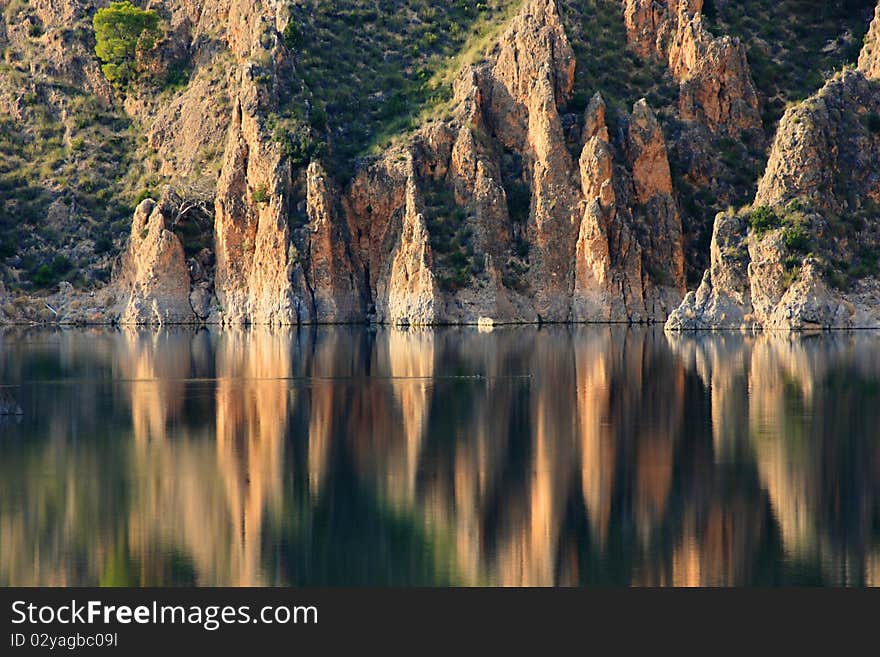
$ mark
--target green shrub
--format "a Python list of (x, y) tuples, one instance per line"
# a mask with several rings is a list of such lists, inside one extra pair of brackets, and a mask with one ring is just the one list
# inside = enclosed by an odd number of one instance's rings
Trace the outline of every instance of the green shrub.
[(259, 187), (252, 191), (251, 196), (252, 200), (257, 203), (262, 204), (269, 202), (270, 196), (267, 187), (264, 185)]
[(810, 251), (812, 241), (809, 233), (802, 225), (798, 224), (797, 225), (786, 227), (783, 232), (783, 240), (787, 248), (791, 251), (799, 253), (806, 253)]
[(801, 271), (801, 267), (800, 262), (795, 259), (788, 259), (786, 262), (782, 277), (782, 283), (783, 289), (788, 289), (796, 282), (800, 275)]
[(780, 223), (779, 219), (772, 208), (766, 206), (762, 206), (755, 209), (749, 214), (747, 219), (749, 227), (753, 230), (758, 238), (762, 237), (765, 232), (779, 227)]
[(835, 288), (842, 291), (846, 290), (850, 284), (850, 279), (847, 272), (833, 266), (829, 266), (826, 271), (830, 284)]
[(44, 287), (54, 284), (55, 278), (51, 268), (49, 265), (42, 265), (35, 273), (32, 278), (33, 281), (37, 286)]
[(69, 259), (62, 255), (57, 255), (53, 260), (52, 267), (52, 271), (59, 276), (66, 274), (72, 269), (72, 264)]
[(180, 60), (170, 66), (165, 76), (164, 85), (164, 89), (174, 91), (186, 88), (189, 82), (192, 70), (190, 61)]
[(286, 48), (293, 50), (299, 47), (302, 42), (302, 31), (298, 22), (292, 17), (291, 17), (282, 34), (283, 42)]
[(528, 255), (529, 251), (529, 246), (528, 242), (521, 237), (518, 236), (514, 238), (512, 246), (512, 250), (515, 256), (521, 259), (525, 259)]
[(833, 260), (826, 267), (826, 274), (831, 285), (840, 290), (845, 290), (849, 288), (853, 281), (880, 275), (880, 249), (865, 246), (861, 248), (852, 261)]
[(100, 254), (108, 253), (113, 250), (114, 245), (112, 240), (108, 235), (103, 235), (98, 237), (95, 243), (94, 249), (95, 253)]
[(453, 292), (470, 284), (474, 278), (484, 271), (484, 257), (475, 253), (472, 241), (472, 230), (467, 226), (468, 214), (467, 209), (456, 204), (454, 193), (441, 182), (430, 181), (426, 184), (425, 195), (425, 214), (428, 226), (430, 242), (439, 274), (438, 280), (441, 287)]
[(107, 79), (117, 87), (125, 88), (139, 79), (145, 71), (145, 58), (154, 48), (161, 35), (158, 25), (158, 15), (154, 11), (140, 9), (127, 0), (112, 2), (109, 6), (98, 10), (93, 19), (93, 27), (96, 41), (95, 53), (102, 62), (102, 71)]
[(520, 180), (516, 180), (509, 183), (506, 190), (509, 217), (513, 223), (525, 224), (528, 220), (531, 208), (531, 191), (528, 185), (524, 182)]
[(32, 280), (34, 284), (40, 287), (47, 287), (56, 284), (62, 277), (70, 272), (73, 266), (69, 259), (62, 255), (57, 255), (53, 260), (51, 265), (47, 264), (40, 266), (32, 276)]
[(876, 134), (880, 133), (880, 115), (873, 113), (868, 114), (866, 120), (866, 125), (868, 129), (872, 134)]
[(135, 196), (133, 201), (136, 206), (148, 198), (158, 198), (153, 189), (143, 189)]
[(878, 263), (878, 250), (870, 247), (865, 247), (860, 250), (857, 260), (852, 266), (849, 273), (852, 278), (861, 279), (869, 277), (876, 277), (880, 271), (880, 263)]

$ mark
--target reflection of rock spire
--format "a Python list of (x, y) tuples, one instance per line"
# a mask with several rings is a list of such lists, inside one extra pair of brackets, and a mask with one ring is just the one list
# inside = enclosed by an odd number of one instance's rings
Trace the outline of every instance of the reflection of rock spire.
[(595, 540), (603, 547), (607, 538), (614, 481), (615, 455), (615, 437), (608, 417), (611, 390), (610, 385), (612, 379), (608, 361), (611, 339), (610, 333), (605, 333), (600, 341), (579, 341), (576, 354), (577, 394), (581, 465), (581, 485), (591, 531)]
[(683, 421), (684, 373), (681, 367), (662, 358), (652, 358), (648, 355), (655, 353), (654, 336), (649, 333), (629, 333), (625, 345), (625, 377), (639, 393), (627, 410), (627, 418), (617, 420), (632, 423), (635, 418), (639, 422), (630, 428), (637, 440), (632, 448), (635, 452), (635, 472), (633, 510), (638, 532), (646, 546), (666, 514), (673, 480), (676, 442)]
[(805, 433), (805, 417), (791, 412), (791, 403), (809, 404), (804, 392), (812, 388), (812, 381), (803, 362), (803, 351), (798, 343), (778, 338), (766, 338), (758, 342), (752, 352), (749, 380), (750, 398), (749, 417), (759, 475), (768, 493), (775, 516), (780, 525), (784, 549), (793, 556), (807, 556), (815, 549), (816, 529), (810, 506), (814, 498), (809, 484), (816, 481), (818, 463), (812, 461), (810, 451), (800, 453), (798, 458), (792, 458), (791, 447), (808, 439)]
[[(392, 499), (405, 499), (411, 503), (414, 501), (417, 470), (428, 419), (430, 395), (430, 379), (434, 372), (434, 341), (432, 332), (398, 331), (388, 332), (387, 353), (388, 365), (392, 383), (394, 398), (400, 410), (403, 433), (401, 444), (390, 446), (400, 464), (400, 471), (394, 473), (387, 483)], [(382, 352), (382, 344), (376, 348)]]
[(576, 407), (574, 388), (560, 383), (574, 381), (574, 361), (570, 337), (560, 349), (556, 335), (538, 333), (530, 354), (536, 374), (531, 384), (532, 460), (526, 479), (522, 513), (510, 516), (510, 524), (500, 548), (498, 577), (502, 585), (548, 586), (555, 582), (557, 549), (566, 504), (571, 494), (577, 460), (577, 446), (571, 409)]
[(263, 514), (267, 507), (278, 513), (281, 508), (281, 464), (287, 427), (291, 349), (289, 333), (264, 332), (226, 331), (218, 343), (217, 372), (217, 463), (224, 481), (228, 505), (234, 528), (235, 549), (240, 552), (240, 570), (234, 574), (231, 585), (255, 585), (263, 579), (260, 563)]
[(748, 428), (741, 419), (748, 416), (749, 401), (748, 371), (753, 338), (738, 334), (719, 334), (695, 339), (668, 332), (665, 337), (676, 356), (683, 361), (684, 366), (695, 371), (711, 395), (711, 413), (714, 453), (716, 462), (731, 461), (742, 450), (748, 448)]
[[(181, 553), (191, 564), (196, 583), (203, 585), (256, 585), (266, 583), (260, 562), (263, 518), (266, 508), (281, 510), (281, 461), (287, 414), (287, 381), (289, 362), (289, 339), (279, 336), (241, 331), (220, 333), (217, 340), (216, 438), (207, 426), (200, 430), (169, 422), (169, 407), (175, 416), (181, 416), (194, 360), (208, 366), (203, 334), (179, 334), (144, 342), (141, 348), (125, 352), (123, 370), (132, 377), (132, 417), (136, 448), (133, 454), (133, 494), (126, 541), (140, 568), (139, 579), (142, 584), (168, 583), (166, 552)], [(165, 439), (173, 431), (174, 440)]]
[(733, 586), (751, 583), (753, 559), (765, 535), (763, 508), (740, 496), (725, 500), (721, 491), (713, 491), (708, 508), (695, 513), (696, 509), (690, 511), (685, 521), (683, 535), (673, 552), (671, 578), (665, 583), (674, 586)]
[(129, 329), (117, 337), (119, 347), (116, 353), (116, 363), (120, 377), (128, 382), (134, 437), (139, 442), (165, 439), (169, 421), (180, 414), (185, 396), (185, 379), (190, 375), (189, 342), (181, 339), (173, 333), (157, 332), (147, 334)]
[[(0, 509), (0, 584), (274, 584), (314, 566), (312, 548), (339, 548), (338, 526), (312, 534), (306, 526), (349, 503), (346, 493), (364, 494), (379, 523), (343, 527), (382, 549), (372, 575), (448, 576), (465, 584), (573, 584), (597, 581), (659, 585), (743, 585), (804, 572), (835, 584), (877, 584), (880, 571), (876, 519), (880, 502), (880, 450), (871, 432), (880, 422), (876, 391), (880, 360), (870, 334), (828, 336), (820, 340), (771, 336), (671, 336), (623, 327), (580, 328), (500, 328), (489, 336), (471, 329), (367, 334), (341, 329), (315, 331), (315, 344), (292, 352), (291, 336), (269, 332), (165, 333), (145, 339), (117, 333), (100, 343), (65, 345), (58, 357), (78, 367), (84, 362), (126, 380), (112, 390), (131, 402), (131, 432), (123, 403), (113, 419), (114, 440), (70, 440), (70, 396), (40, 401), (48, 418), (23, 455), (0, 461), (0, 478), (11, 492)], [(77, 428), (88, 426), (107, 400), (103, 383), (84, 382)], [(309, 457), (281, 468), (290, 416), (308, 436)], [(386, 548), (389, 528), (404, 528), (425, 560), (416, 564)], [(4, 373), (24, 366), (18, 349), (0, 353)], [(311, 380), (302, 388), (289, 382), (294, 366)]]

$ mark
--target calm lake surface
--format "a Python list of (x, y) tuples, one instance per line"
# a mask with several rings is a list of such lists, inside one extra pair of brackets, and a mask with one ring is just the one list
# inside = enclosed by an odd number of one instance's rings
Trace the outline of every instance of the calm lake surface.
[(210, 331), (17, 330), (0, 333), (0, 385), (23, 406), (23, 417), (0, 419), (0, 585), (736, 585), (765, 584), (880, 585), (880, 333), (788, 337), (723, 335), (667, 336), (660, 329), (595, 327), (411, 330), (348, 328)]

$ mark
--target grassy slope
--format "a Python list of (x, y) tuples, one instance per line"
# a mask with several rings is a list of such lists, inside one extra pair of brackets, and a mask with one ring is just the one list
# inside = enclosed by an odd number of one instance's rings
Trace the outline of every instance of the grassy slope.
[(615, 0), (563, 0), (562, 5), (565, 27), (577, 60), (574, 95), (568, 109), (577, 112), (583, 111), (594, 93), (600, 90), (610, 108), (628, 111), (636, 101), (643, 97), (647, 98), (651, 106), (658, 110), (670, 110), (677, 100), (677, 88), (664, 66), (655, 62), (646, 62), (627, 47), (627, 40), (620, 1)]
[(326, 0), (295, 0), (292, 14), (300, 26), (296, 49), (297, 68), (307, 89), (290, 100), (295, 111), (301, 111), (306, 95), (312, 108), (304, 118), (327, 137), (330, 147), (330, 167), (341, 178), (348, 176), (355, 157), (376, 153), (427, 118), (441, 113), (451, 95), (451, 82), (463, 64), (478, 59), (521, 4), (521, 0), (454, 0), (447, 3), (437, 3), (426, 0), (353, 0), (343, 3)]
[[(119, 107), (108, 106), (84, 89), (44, 74), (34, 75), (31, 71), (43, 69), (43, 27), (31, 30), (29, 42), (20, 45), (0, 43), (4, 60), (0, 64), (0, 91), (17, 102), (22, 117), (0, 115), (0, 271), (12, 288), (45, 289), (64, 279), (83, 287), (109, 278), (109, 266), (96, 267), (94, 263), (116, 251), (128, 229), (136, 193), (134, 179), (139, 178), (137, 130)], [(26, 1), (7, 4), (4, 19), (10, 25), (29, 18), (38, 24)], [(63, 28), (67, 38), (92, 40), (89, 16), (84, 15)], [(4, 263), (11, 263), (20, 273), (16, 283)], [(54, 201), (55, 211), (49, 212)]]
[[(117, 180), (127, 169), (135, 145), (127, 118), (100, 106), (95, 98), (77, 89), (65, 88), (58, 84), (39, 84), (23, 95), (25, 121), (20, 122), (9, 116), (0, 117), (0, 255), (4, 259), (17, 255), (23, 259), (19, 267), (38, 286), (50, 284), (82, 265), (59, 254), (61, 247), (70, 245), (72, 225), (46, 225), (49, 206), (57, 199), (61, 199), (78, 235), (94, 240), (96, 254), (112, 250), (114, 235), (124, 231), (130, 207), (121, 200), (116, 189)], [(69, 103), (69, 121), (62, 121), (58, 109), (48, 102), (47, 95), (64, 94)], [(0, 69), (0, 74), (27, 90), (29, 85), (24, 75), (11, 67)]]

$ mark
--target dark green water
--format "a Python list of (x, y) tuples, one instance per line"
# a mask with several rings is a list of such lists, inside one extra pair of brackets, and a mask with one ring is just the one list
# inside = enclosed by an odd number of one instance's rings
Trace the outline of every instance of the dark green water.
[(474, 329), (392, 331), (338, 328), (209, 332), (19, 331), (0, 332), (0, 384), (24, 409), (22, 418), (0, 418), (0, 585), (447, 585), (746, 585), (759, 584), (880, 585), (880, 333), (864, 333), (801, 337), (710, 335), (671, 337), (659, 330), (618, 327), (529, 327), (480, 332)]

